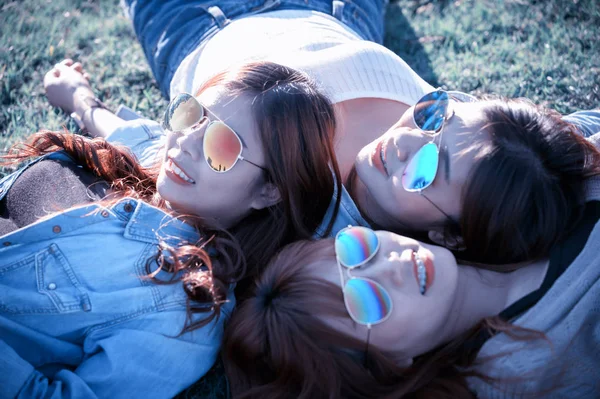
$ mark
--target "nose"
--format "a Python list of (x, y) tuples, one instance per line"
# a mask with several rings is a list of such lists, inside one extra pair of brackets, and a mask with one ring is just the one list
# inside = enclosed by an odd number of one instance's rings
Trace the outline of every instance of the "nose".
[(205, 115), (201, 120), (191, 127), (179, 133), (179, 136), (176, 140), (177, 145), (182, 152), (189, 154), (194, 161), (201, 159), (202, 155), (202, 142), (206, 128), (208, 124), (208, 119)]
[(395, 286), (401, 286), (404, 282), (406, 273), (404, 269), (412, 265), (412, 250), (408, 249), (400, 249), (396, 248), (396, 250), (386, 251), (379, 251), (377, 255), (366, 264), (353, 270), (352, 273), (355, 277), (360, 277), (369, 278), (383, 285), (390, 283)]
[(394, 155), (400, 169), (405, 163), (409, 161), (413, 154), (427, 142), (427, 138), (419, 129), (411, 127), (400, 127), (395, 129), (393, 133), (391, 142), (394, 147), (394, 152), (389, 155)]

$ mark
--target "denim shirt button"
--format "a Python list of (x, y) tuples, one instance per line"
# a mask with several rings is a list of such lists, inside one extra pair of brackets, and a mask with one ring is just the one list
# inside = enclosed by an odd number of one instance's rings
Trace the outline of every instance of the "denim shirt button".
[(7, 247), (11, 245), (11, 242), (5, 241), (4, 243), (3, 241), (3, 246)]
[(105, 218), (107, 218), (109, 216), (109, 212), (105, 210), (101, 212), (101, 216)]
[(123, 208), (125, 212), (129, 213), (133, 211), (133, 207), (130, 203), (126, 203)]
[(61, 232), (61, 227), (59, 225), (55, 225), (52, 229), (53, 232), (57, 234)]
[(50, 290), (55, 290), (57, 287), (58, 286), (54, 283), (49, 283), (47, 287)]
[(81, 305), (83, 306), (83, 310), (86, 312), (92, 311), (91, 310), (91, 305), (89, 303), (85, 302)]

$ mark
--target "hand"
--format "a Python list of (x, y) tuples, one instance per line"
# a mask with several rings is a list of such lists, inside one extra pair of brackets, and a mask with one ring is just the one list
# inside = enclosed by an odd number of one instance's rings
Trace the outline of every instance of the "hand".
[(83, 98), (90, 97), (94, 98), (94, 93), (89, 83), (89, 75), (83, 71), (82, 63), (74, 62), (70, 59), (65, 59), (53, 67), (44, 77), (44, 86), (47, 97), (51, 105), (62, 109), (68, 113), (74, 112)]

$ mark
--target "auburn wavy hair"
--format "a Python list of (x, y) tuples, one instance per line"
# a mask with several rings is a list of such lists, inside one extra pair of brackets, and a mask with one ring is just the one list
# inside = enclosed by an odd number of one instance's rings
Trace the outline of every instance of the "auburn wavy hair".
[[(2, 165), (14, 165), (32, 157), (36, 157), (58, 151), (64, 151), (75, 163), (84, 167), (98, 177), (106, 181), (115, 195), (115, 199), (100, 201), (103, 206), (110, 206), (123, 197), (130, 197), (141, 200), (161, 209), (175, 218), (181, 219), (195, 228), (201, 237), (199, 242), (171, 247), (162, 242), (157, 251), (156, 256), (146, 262), (147, 277), (158, 284), (171, 284), (181, 281), (187, 296), (187, 318), (182, 333), (202, 327), (220, 315), (220, 306), (226, 299), (228, 286), (245, 274), (245, 265), (240, 247), (231, 235), (224, 231), (204, 226), (201, 219), (197, 216), (180, 214), (166, 207), (164, 201), (157, 195), (156, 184), (158, 168), (147, 169), (140, 166), (135, 157), (126, 147), (109, 143), (102, 138), (93, 139), (65, 132), (57, 132), (43, 130), (34, 134), (25, 142), (14, 145), (3, 158)], [(161, 269), (171, 273), (171, 280), (160, 280), (155, 277)], [(207, 317), (193, 320), (192, 314), (206, 313)], [(207, 251), (209, 247), (211, 252), (210, 257)]]
[(408, 367), (399, 367), (391, 356), (371, 344), (365, 354), (365, 341), (323, 322), (327, 318), (349, 318), (340, 287), (315, 275), (314, 269), (323, 265), (323, 261), (335, 262), (333, 239), (315, 241), (301, 241), (288, 245), (272, 260), (251, 290), (251, 295), (235, 311), (225, 330), (222, 354), (226, 373), (235, 398), (307, 399), (312, 398), (424, 398), (476, 398), (467, 385), (467, 376), (479, 377), (490, 383), (498, 382), (476, 370), (478, 349), (477, 345), (467, 345), (492, 332), (504, 332), (514, 339), (522, 340), (547, 339), (543, 333), (509, 324), (498, 317), (485, 318), (470, 330), (438, 348), (413, 359), (413, 364)]

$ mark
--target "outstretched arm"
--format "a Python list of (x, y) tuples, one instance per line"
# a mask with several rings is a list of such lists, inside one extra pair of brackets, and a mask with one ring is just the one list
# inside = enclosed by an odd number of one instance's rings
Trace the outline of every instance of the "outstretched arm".
[(78, 116), (89, 133), (93, 137), (108, 137), (118, 128), (124, 125), (126, 121), (120, 118), (110, 111), (100, 106), (89, 83), (89, 75), (83, 71), (81, 63), (66, 59), (54, 66), (44, 77), (44, 86), (47, 97), (51, 105), (58, 107), (69, 113)]

